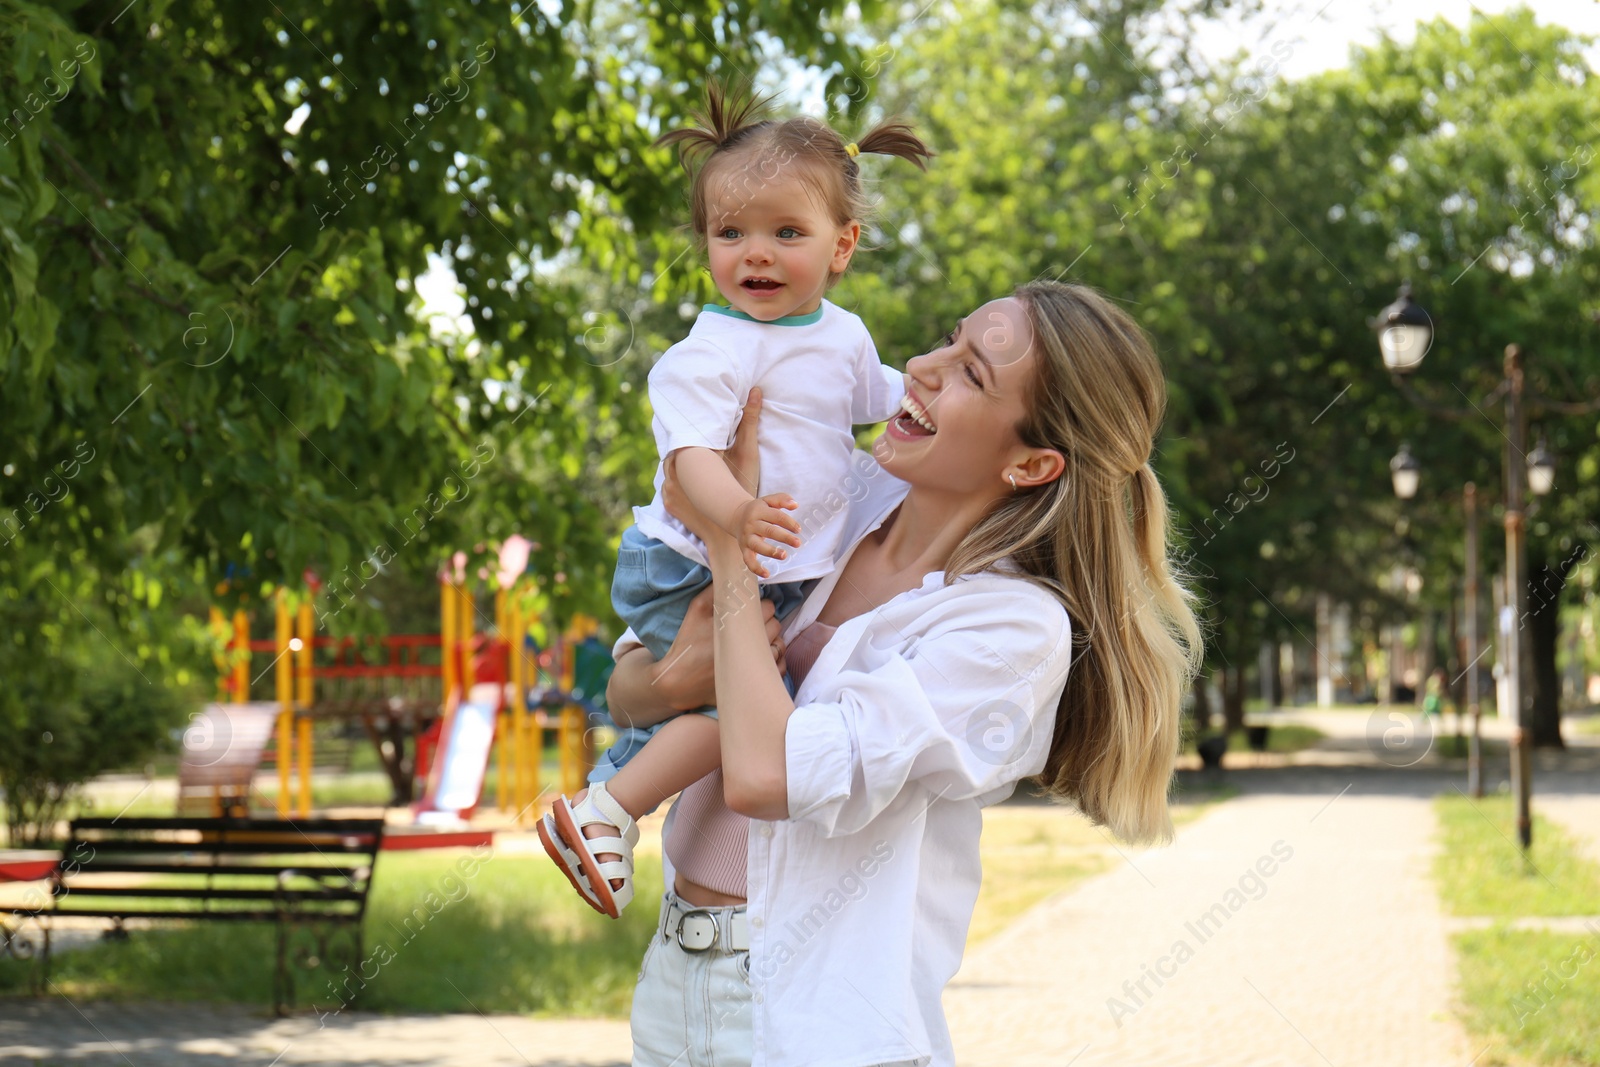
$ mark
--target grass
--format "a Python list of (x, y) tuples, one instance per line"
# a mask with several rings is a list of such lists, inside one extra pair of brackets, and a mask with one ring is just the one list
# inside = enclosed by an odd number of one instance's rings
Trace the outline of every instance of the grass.
[[(1268, 734), (1267, 751), (1275, 753), (1292, 753), (1311, 747), (1326, 736), (1322, 731), (1304, 724), (1271, 724)], [(1250, 751), (1245, 730), (1235, 730), (1229, 736), (1228, 751), (1236, 753)], [(1196, 741), (1192, 736), (1185, 739), (1183, 751), (1191, 755), (1196, 753)]]
[[(1459, 933), (1452, 937), (1458, 960), (1463, 1020), (1478, 1044), (1489, 1046), (1477, 1063), (1485, 1067), (1574, 1067), (1600, 1063), (1600, 922), (1592, 925), (1588, 934), (1515, 930), (1499, 921), (1489, 929)], [(1525, 862), (1515, 841), (1513, 797), (1502, 794), (1475, 801), (1456, 794), (1436, 798), (1442, 847), (1433, 871), (1446, 909), (1453, 914), (1487, 916), (1503, 921), (1522, 916), (1593, 915), (1600, 907), (1600, 867), (1582, 857), (1567, 834), (1534, 812), (1532, 855)]]
[(1600, 868), (1584, 859), (1563, 830), (1539, 815), (1535, 804), (1532, 848), (1525, 862), (1516, 839), (1513, 798), (1505, 793), (1474, 800), (1459, 794), (1447, 794), (1434, 800), (1444, 848), (1434, 861), (1434, 873), (1446, 909), (1453, 914), (1497, 917), (1590, 915), (1600, 911)]
[(1466, 1025), (1490, 1050), (1477, 1063), (1483, 1067), (1537, 1064), (1552, 1067), (1586, 1067), (1600, 1062), (1600, 923), (1588, 936), (1513, 930), (1501, 927), (1455, 935)]
[[(471, 865), (467, 849), (384, 854), (380, 858), (364, 927), (364, 968), (312, 972), (298, 985), (300, 1003), (332, 1011), (354, 993), (357, 1007), (383, 1011), (449, 1012), (479, 1010), (551, 1015), (626, 1016), (643, 951), (654, 929), (654, 909), (647, 905), (662, 892), (659, 856), (639, 853), (637, 895), (647, 906), (629, 908), (616, 923), (598, 916), (577, 898), (560, 872), (541, 855), (510, 855)], [(276, 932), (269, 924), (199, 924), (133, 933), (130, 938), (60, 955), (52, 964), (52, 982), (70, 998), (234, 1002), (270, 1009)], [(23, 991), (28, 976), (21, 963), (0, 960), (0, 993)]]

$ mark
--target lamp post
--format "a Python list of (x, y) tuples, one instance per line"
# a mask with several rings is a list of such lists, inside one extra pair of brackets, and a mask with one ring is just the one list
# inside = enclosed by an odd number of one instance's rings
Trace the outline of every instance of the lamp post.
[[(1502, 382), (1486, 402), (1503, 397), (1505, 402), (1506, 562), (1508, 601), (1498, 622), (1505, 640), (1508, 712), (1511, 720), (1511, 776), (1517, 799), (1517, 834), (1525, 852), (1531, 845), (1531, 761), (1523, 719), (1523, 643), (1520, 635), (1526, 615), (1524, 502), (1529, 488), (1541, 496), (1554, 486), (1554, 462), (1543, 442), (1531, 457), (1526, 452), (1526, 419), (1523, 353), (1517, 344), (1505, 348)], [(1412, 300), (1409, 281), (1401, 286), (1397, 298), (1368, 323), (1377, 331), (1381, 355), (1396, 387), (1421, 409), (1461, 421), (1482, 413), (1477, 407), (1464, 410), (1437, 404), (1421, 396), (1406, 378), (1420, 366), (1434, 339), (1433, 318)], [(1534, 406), (1567, 414), (1582, 414), (1600, 410), (1600, 400), (1572, 403), (1533, 396)], [(1475, 569), (1469, 564), (1469, 596), (1476, 599)], [(1402, 472), (1392, 462), (1391, 471), (1398, 494)], [(1475, 507), (1475, 495), (1469, 493), (1469, 514)], [(1469, 692), (1475, 696), (1475, 676), (1469, 681)], [(1475, 619), (1471, 615), (1470, 632), (1475, 640)]]
[[(1475, 483), (1467, 482), (1463, 490), (1463, 513), (1465, 532), (1465, 575), (1464, 582), (1465, 642), (1468, 649), (1477, 648), (1478, 598), (1478, 527)], [(1473, 724), (1469, 743), (1468, 774), (1470, 795), (1475, 798), (1483, 797), (1481, 763), (1481, 714), (1476, 655), (1464, 668), (1467, 678), (1466, 705)], [(1404, 444), (1390, 463), (1393, 484), (1397, 498), (1408, 501), (1415, 496), (1420, 480), (1420, 464), (1410, 452), (1408, 445)], [(1460, 744), (1459, 713), (1457, 719), (1457, 740)], [(1549, 468), (1553, 476), (1553, 460)]]

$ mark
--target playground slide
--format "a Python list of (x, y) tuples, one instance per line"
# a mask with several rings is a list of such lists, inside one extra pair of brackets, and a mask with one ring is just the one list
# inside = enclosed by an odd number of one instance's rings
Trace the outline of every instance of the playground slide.
[(472, 687), (466, 699), (456, 701), (435, 754), (428, 792), (418, 806), (415, 821), (420, 825), (459, 824), (464, 813), (477, 806), (481, 794), (493, 744), (497, 716), (503, 696), (503, 686), (499, 683), (480, 683)]

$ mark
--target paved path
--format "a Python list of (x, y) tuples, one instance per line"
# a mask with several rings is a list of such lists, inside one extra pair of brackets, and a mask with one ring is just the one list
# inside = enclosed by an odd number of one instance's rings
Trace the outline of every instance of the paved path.
[(630, 1061), (631, 1047), (627, 1022), (606, 1020), (538, 1020), (502, 1015), (388, 1016), (349, 1014), (328, 1018), (324, 1027), (313, 1017), (276, 1020), (233, 1007), (151, 1004), (86, 1004), (76, 1007), (57, 997), (35, 1001), (0, 1000), (0, 1065), (63, 1067), (338, 1067), (357, 1065), (458, 1067), (622, 1067)]
[(1041, 905), (968, 957), (945, 999), (961, 1064), (973, 1067), (1194, 1065), (1344, 1067), (1466, 1067), (1475, 1052), (1448, 1012), (1455, 964), (1428, 874), (1434, 821), (1427, 796), (1445, 786), (1433, 773), (1296, 768), (1272, 787), (1244, 794), (1183, 829), (1174, 848), (1129, 853), (1117, 869)]

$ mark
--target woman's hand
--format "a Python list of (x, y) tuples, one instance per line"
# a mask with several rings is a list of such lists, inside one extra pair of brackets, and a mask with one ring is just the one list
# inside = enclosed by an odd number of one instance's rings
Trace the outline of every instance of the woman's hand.
[(758, 497), (760, 466), (758, 432), (761, 392), (758, 387), (751, 390), (732, 444), (722, 455), (732, 475), (753, 496), (736, 516), (737, 532), (730, 534), (697, 509), (681, 489), (676, 476), (675, 454), (668, 456), (664, 464), (663, 501), (668, 511), (708, 546), (723, 537), (733, 537), (739, 545), (747, 568), (760, 578), (770, 576), (758, 557), (785, 558), (786, 552), (772, 543), (777, 540), (797, 548), (800, 544), (798, 522), (786, 513), (799, 507), (792, 497), (782, 493)]
[[(622, 654), (608, 684), (607, 697), (610, 713), (619, 726), (648, 727), (677, 713), (716, 703), (713, 652), (714, 646), (713, 591), (709, 587), (692, 600), (674, 643), (662, 660), (656, 662), (643, 647)], [(772, 601), (761, 602), (767, 641), (780, 672), (786, 671), (785, 646), (780, 634), (783, 623), (776, 619)]]

